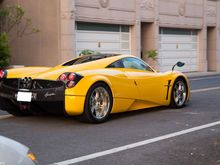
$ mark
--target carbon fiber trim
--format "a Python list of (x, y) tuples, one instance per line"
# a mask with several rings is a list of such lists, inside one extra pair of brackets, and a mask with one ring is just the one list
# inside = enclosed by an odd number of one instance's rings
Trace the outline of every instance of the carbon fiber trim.
[[(5, 110), (12, 110), (17, 108), (20, 109), (22, 105), (26, 105), (30, 111), (36, 111), (43, 110), (58, 114), (65, 114), (65, 85), (64, 83), (60, 81), (42, 80), (38, 80), (34, 79), (34, 80), (28, 78), (28, 79), (24, 81), (24, 79), (1, 79), (0, 82), (0, 109)], [(31, 92), (32, 94), (32, 98), (30, 103), (21, 102), (17, 101), (17, 96), (18, 92)]]

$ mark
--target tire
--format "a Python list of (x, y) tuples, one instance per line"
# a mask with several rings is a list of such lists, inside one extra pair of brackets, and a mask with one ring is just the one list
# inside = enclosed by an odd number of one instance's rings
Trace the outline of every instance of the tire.
[(174, 83), (172, 90), (171, 97), (171, 101), (170, 105), (172, 108), (176, 108), (176, 109), (184, 107), (186, 103), (188, 96), (188, 88), (186, 82), (183, 78), (177, 78)]
[(84, 107), (84, 111), (82, 116), (84, 120), (84, 121), (88, 122), (97, 123), (101, 123), (107, 120), (112, 108), (113, 102), (112, 94), (110, 89), (105, 83), (99, 82), (91, 86), (87, 93), (85, 102)]

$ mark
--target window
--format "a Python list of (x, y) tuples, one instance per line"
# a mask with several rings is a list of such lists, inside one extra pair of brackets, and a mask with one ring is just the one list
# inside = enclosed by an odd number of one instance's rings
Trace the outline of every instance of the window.
[(140, 70), (153, 72), (153, 70), (146, 64), (140, 60), (136, 59), (137, 58), (127, 57), (129, 58), (125, 58), (121, 60), (115, 62), (108, 66), (107, 68), (127, 68)]
[(182, 29), (170, 28), (160, 28), (160, 34), (164, 34), (175, 35), (197, 35), (197, 31), (195, 30)]
[(128, 68), (142, 70), (146, 70), (146, 65), (140, 61), (134, 58), (126, 58), (122, 60), (122, 62), (124, 66), (124, 68)]
[(109, 65), (107, 68), (124, 68), (123, 63), (122, 65), (122, 60), (119, 60)]
[(111, 57), (119, 55), (120, 54), (100, 54), (98, 55), (90, 55), (82, 56), (78, 58), (74, 59), (63, 64), (63, 66), (68, 66), (80, 64), (94, 61), (99, 60), (105, 58)]
[(94, 31), (101, 31), (116, 32), (129, 32), (129, 27), (128, 25), (124, 25), (110, 24), (93, 23), (85, 22), (78, 22), (76, 25), (76, 29), (79, 30)]

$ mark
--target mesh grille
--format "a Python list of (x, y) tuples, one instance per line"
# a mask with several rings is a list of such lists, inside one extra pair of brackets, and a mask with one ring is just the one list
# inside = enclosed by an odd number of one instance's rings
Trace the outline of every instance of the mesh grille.
[(33, 80), (29, 78), (27, 79), (8, 79), (4, 80), (3, 85), (6, 85), (8, 87), (18, 89), (47, 89), (63, 87), (64, 86), (63, 82), (59, 81), (45, 80)]

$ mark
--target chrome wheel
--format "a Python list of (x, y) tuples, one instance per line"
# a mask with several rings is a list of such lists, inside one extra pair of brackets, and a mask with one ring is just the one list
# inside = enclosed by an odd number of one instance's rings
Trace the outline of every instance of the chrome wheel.
[(174, 86), (173, 96), (175, 103), (177, 107), (181, 107), (185, 104), (187, 96), (187, 91), (185, 83), (182, 81), (177, 81)]
[(91, 113), (94, 118), (99, 120), (105, 118), (108, 114), (110, 110), (110, 96), (107, 90), (103, 87), (97, 87), (92, 91), (89, 102), (89, 108), (90, 106)]

